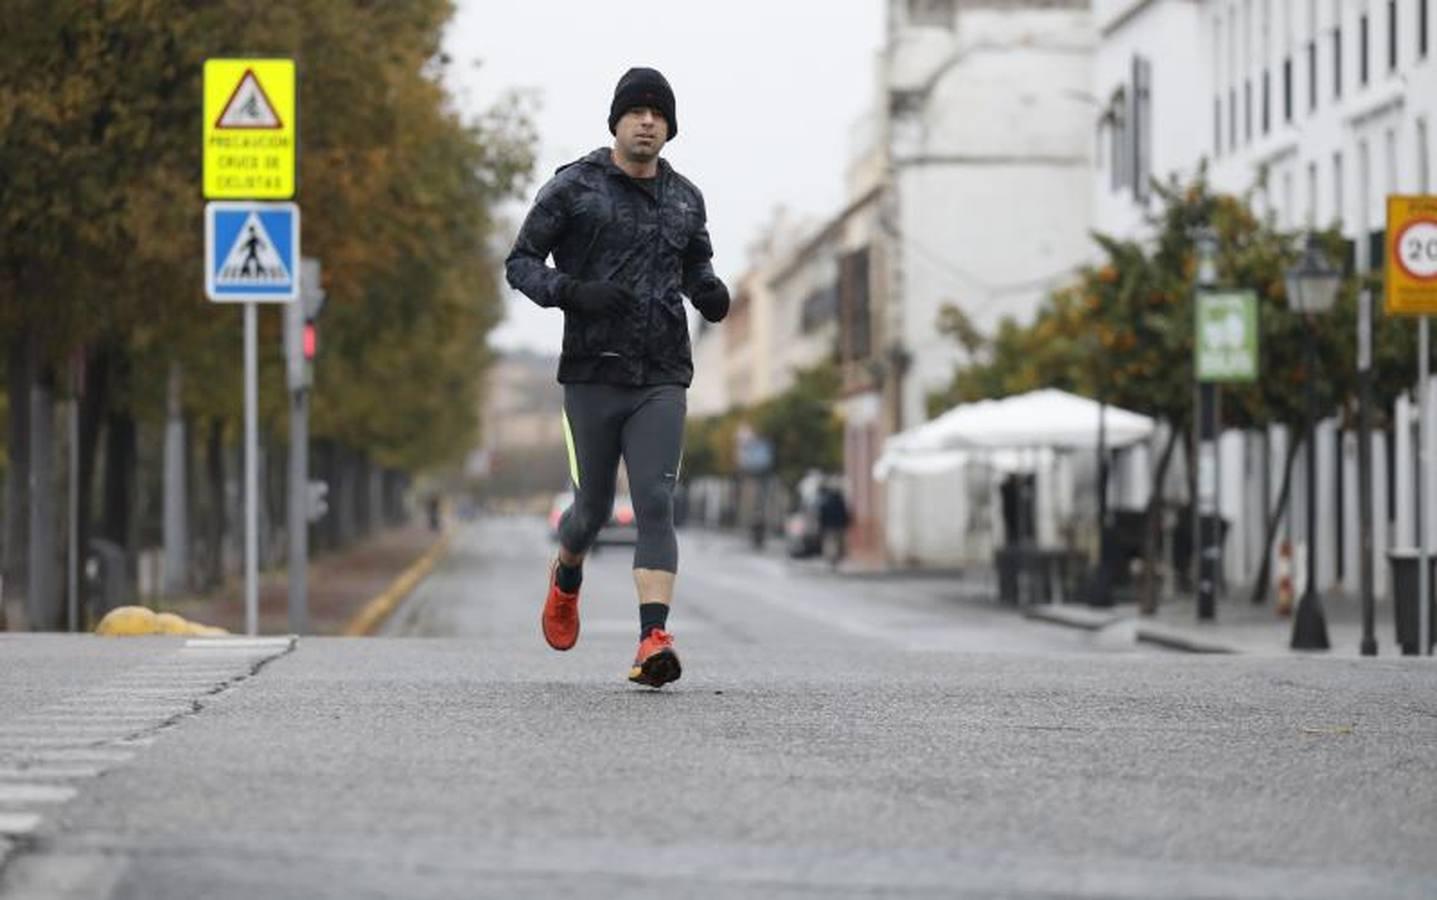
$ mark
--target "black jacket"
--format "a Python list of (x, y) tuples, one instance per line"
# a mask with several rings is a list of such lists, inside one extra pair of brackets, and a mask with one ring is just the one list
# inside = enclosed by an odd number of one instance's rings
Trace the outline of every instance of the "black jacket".
[[(636, 298), (632, 306), (613, 315), (590, 317), (566, 309), (559, 382), (601, 382), (624, 385), (690, 384), (693, 373), (687, 318), (681, 293), (689, 296), (716, 283), (702, 193), (661, 158), (652, 194), (616, 166), (608, 148), (601, 148), (560, 169), (540, 191), (506, 261), (507, 282), (542, 307), (562, 307), (573, 286), (582, 281), (609, 281), (630, 289)], [(545, 265), (552, 252), (555, 268)]]

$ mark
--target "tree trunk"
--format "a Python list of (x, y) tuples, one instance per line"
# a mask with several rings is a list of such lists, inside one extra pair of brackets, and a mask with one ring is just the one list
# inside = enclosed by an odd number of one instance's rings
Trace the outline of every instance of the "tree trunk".
[(185, 457), (185, 433), (181, 401), (182, 371), (178, 362), (172, 362), (168, 373), (167, 394), (167, 415), (164, 444), (163, 513), (162, 528), (164, 565), (163, 570), (162, 596), (175, 597), (187, 591), (189, 547)]
[(332, 505), (331, 514), (335, 516), (335, 527), (336, 549), (349, 546), (355, 538), (355, 516), (351, 451), (346, 447), (336, 444), (333, 449), (333, 471), (336, 480), (330, 485), (335, 501)]
[(113, 411), (107, 416), (106, 435), (104, 491), (101, 531), (104, 538), (119, 547), (124, 553), (126, 582), (122, 595), (127, 602), (134, 596), (136, 566), (133, 521), (137, 451), (137, 436), (135, 422), (128, 412)]
[(1269, 588), (1272, 548), (1276, 533), (1288, 506), (1293, 472), (1299, 449), (1304, 441), (1310, 439), (1310, 434), (1303, 434), (1300, 440), (1291, 441), (1287, 451), (1282, 482), (1277, 503), (1266, 524), (1262, 558), (1250, 599), (1252, 604), (1257, 605), (1265, 602)]
[(1157, 606), (1157, 546), (1161, 529), (1163, 493), (1167, 472), (1175, 451), (1179, 433), (1174, 427), (1168, 437), (1155, 473), (1152, 491), (1146, 512), (1144, 531), (1144, 572), (1139, 611), (1147, 616), (1155, 613)]
[(57, 522), (55, 470), (54, 395), (53, 378), (38, 370), (31, 358), (29, 472), (29, 550), (26, 606), (29, 628), (34, 631), (54, 631), (63, 628), (63, 605), (60, 601), (57, 543)]
[(223, 440), (224, 424), (220, 418), (211, 419), (206, 449), (208, 485), (210, 495), (208, 557), (207, 562), (206, 587), (210, 589), (217, 587), (224, 581), (224, 548), (226, 517), (224, 446)]
[(94, 608), (94, 599), (87, 595), (84, 571), (93, 530), (94, 485), (98, 446), (103, 424), (108, 413), (111, 372), (111, 353), (102, 347), (87, 355), (83, 388), (79, 411), (79, 469), (77, 526), (81, 573), (79, 581), (79, 603), (81, 611), (89, 610), (93, 616), (99, 611)]
[(0, 627), (9, 627), (5, 620), (5, 594), (19, 595), (25, 582), (28, 552), (29, 468), (29, 397), (31, 341), (22, 333), (13, 340), (8, 355), (7, 389), (9, 422), (7, 439), (8, 461), (4, 517), (3, 557), (0, 561), (0, 573), (5, 581), (0, 587)]

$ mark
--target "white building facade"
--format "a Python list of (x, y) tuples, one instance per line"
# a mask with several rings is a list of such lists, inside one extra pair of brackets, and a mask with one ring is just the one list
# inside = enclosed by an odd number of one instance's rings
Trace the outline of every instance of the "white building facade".
[(889, 326), (912, 361), (902, 385), (900, 428), (908, 428), (927, 420), (926, 395), (947, 385), (963, 356), (956, 344), (936, 331), (937, 314), (944, 304), (957, 304), (983, 332), (991, 334), (1005, 316), (1028, 322), (1051, 289), (1065, 282), (1090, 254), (1093, 99), (1089, 96), (1095, 39), (1087, 0), (890, 0), (887, 50), (882, 65), (891, 244), (890, 293), (894, 299)]
[[(1143, 237), (1149, 178), (1192, 177), (1205, 162), (1214, 189), (1234, 194), (1254, 190), (1255, 211), (1293, 233), (1336, 225), (1353, 246), (1351, 263), (1359, 272), (1381, 267), (1387, 194), (1432, 192), (1433, 150), (1430, 132), (1437, 109), (1437, 65), (1434, 60), (1431, 0), (1094, 0), (1098, 34), (1094, 94), (1102, 106), (1093, 124), (1097, 160), (1092, 179), (1095, 230), (1123, 237)], [(1302, 532), (1306, 499), (1296, 489), (1283, 536), (1317, 549), (1319, 589), (1355, 589), (1358, 569), (1356, 438), (1327, 421), (1318, 434), (1318, 531), (1311, 542)], [(1237, 583), (1252, 577), (1263, 549), (1260, 527), (1265, 505), (1278, 491), (1274, 471), (1290, 436), (1274, 428), (1268, 433), (1227, 433), (1220, 443), (1222, 515), (1234, 524), (1224, 551), (1228, 580)], [(1387, 546), (1412, 544), (1415, 507), (1410, 437), (1411, 405), (1399, 403), (1391, 453), (1388, 434), (1373, 435), (1375, 548), (1379, 591), (1385, 587)], [(1303, 484), (1300, 456), (1294, 484)]]

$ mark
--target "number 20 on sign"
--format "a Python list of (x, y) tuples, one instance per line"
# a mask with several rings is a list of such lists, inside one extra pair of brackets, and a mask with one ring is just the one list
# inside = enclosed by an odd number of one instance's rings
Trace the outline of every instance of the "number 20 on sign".
[(1411, 196), (1389, 195), (1387, 200), (1386, 295), (1385, 310), (1390, 315), (1437, 315), (1437, 196)]

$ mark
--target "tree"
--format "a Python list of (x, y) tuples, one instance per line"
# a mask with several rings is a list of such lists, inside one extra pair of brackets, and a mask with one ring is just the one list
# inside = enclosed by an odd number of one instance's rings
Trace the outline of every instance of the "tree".
[[(961, 402), (1048, 386), (1061, 387), (1166, 421), (1172, 430), (1160, 454), (1148, 514), (1148, 569), (1151, 573), (1162, 484), (1177, 443), (1190, 435), (1193, 419), (1194, 280), (1198, 260), (1194, 238), (1198, 227), (1213, 227), (1218, 237), (1217, 271), (1220, 286), (1253, 288), (1258, 296), (1262, 375), (1255, 383), (1223, 387), (1224, 418), (1231, 427), (1258, 427), (1277, 422), (1294, 430), (1279, 503), (1269, 523), (1267, 549), (1288, 500), (1292, 461), (1305, 434), (1305, 388), (1309, 378), (1315, 381), (1319, 415), (1350, 414), (1356, 401), (1355, 343), (1358, 278), (1344, 281), (1335, 311), (1312, 320), (1322, 371), (1308, 372), (1303, 357), (1305, 325), (1287, 303), (1285, 275), (1300, 251), (1300, 236), (1282, 231), (1251, 213), (1251, 197), (1213, 193), (1202, 170), (1191, 182), (1154, 183), (1158, 204), (1149, 222), (1151, 238), (1137, 242), (1096, 234), (1103, 261), (1081, 270), (1075, 282), (1048, 297), (1029, 326), (1005, 320), (993, 338), (984, 340), (955, 306), (944, 310), (937, 325), (968, 351), (970, 361), (956, 371), (948, 388), (929, 399), (933, 412)], [(1378, 376), (1374, 395), (1383, 411), (1411, 382), (1412, 330), (1379, 317), (1373, 333)], [(1343, 260), (1347, 249), (1339, 233), (1330, 229), (1319, 236), (1331, 259)], [(1144, 593), (1150, 607), (1154, 583), (1149, 581)]]
[[(451, 462), (465, 451), (476, 430), (477, 395), (489, 357), (485, 339), (503, 310), (493, 252), (493, 207), (520, 188), (531, 167), (533, 132), (517, 105), (504, 104), (474, 122), (459, 117), (442, 88), (441, 34), (453, 10), (449, 0), (386, 4), (355, 0), (316, 0), (300, 5), (126, 0), (97, 4), (68, 0), (17, 0), (0, 43), (0, 300), (0, 341), (9, 356), (33, 354), (34, 366), (11, 367), (52, 383), (75, 350), (83, 351), (87, 373), (81, 428), (81, 529), (88, 529), (93, 456), (104, 446), (106, 479), (127, 479), (136, 428), (162, 420), (167, 375), (177, 362), (184, 370), (184, 406), (211, 434), (232, 439), (241, 408), (239, 312), (205, 302), (200, 291), (201, 216), (199, 128), (203, 60), (211, 56), (260, 55), (293, 56), (299, 67), (302, 149), (299, 178), (306, 254), (324, 258), (330, 297), (316, 395), (316, 438), (342, 441), (380, 464), (412, 470)], [(267, 432), (283, 436), (286, 422), (277, 310), (261, 314), (262, 421)], [(126, 519), (130, 488), (106, 484), (116, 504), (112, 525)]]

